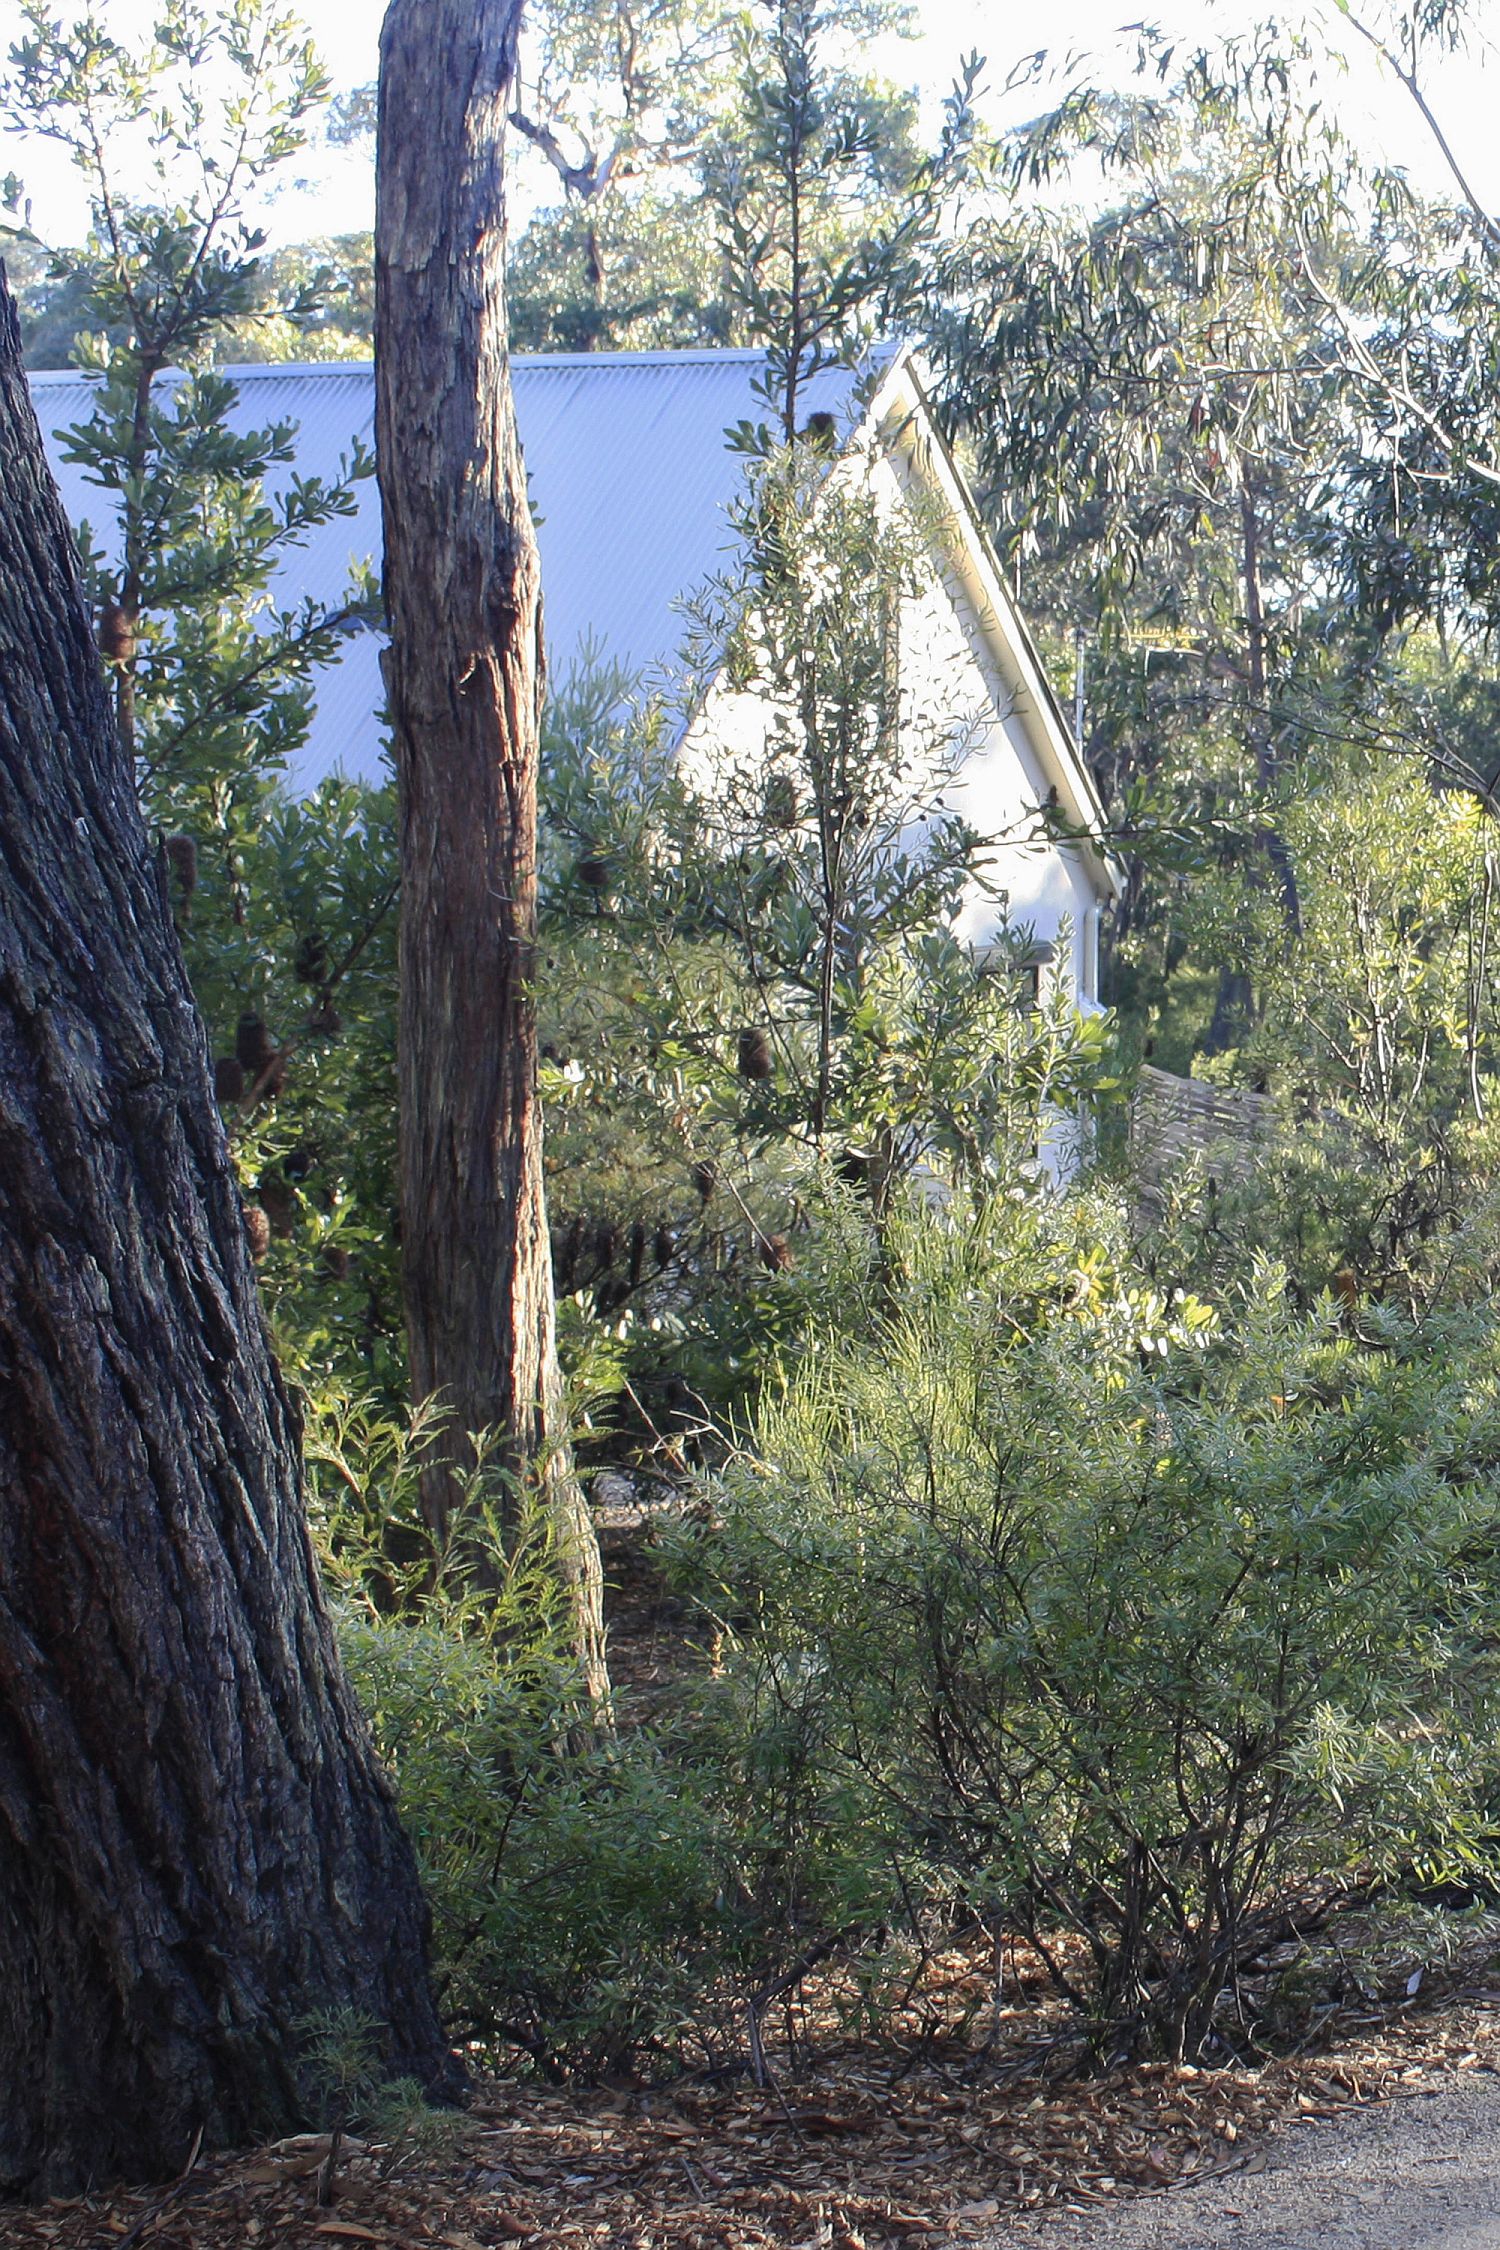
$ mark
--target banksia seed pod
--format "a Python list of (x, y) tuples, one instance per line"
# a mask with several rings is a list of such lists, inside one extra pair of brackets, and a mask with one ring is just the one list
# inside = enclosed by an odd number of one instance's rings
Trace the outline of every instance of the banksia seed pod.
[(664, 1268), (670, 1264), (675, 1256), (677, 1248), (677, 1238), (673, 1230), (665, 1225), (656, 1230), (654, 1241), (654, 1250), (658, 1268)]
[(332, 1038), (340, 1037), (343, 1029), (343, 1019), (338, 1009), (330, 1002), (325, 1002), (308, 1018), (308, 1030), (316, 1036)]
[(564, 1295), (571, 1292), (577, 1267), (583, 1248), (585, 1230), (583, 1219), (575, 1217), (564, 1234), (554, 1240), (554, 1261), (559, 1289)]
[(117, 601), (110, 599), (105, 602), (101, 611), (97, 642), (106, 660), (123, 666), (132, 662), (136, 653), (136, 638), (133, 625), (127, 613)]
[(284, 1091), (287, 1075), (287, 1059), (283, 1050), (275, 1049), (263, 1070), (257, 1074), (257, 1084), (261, 1097), (267, 1100), (274, 1100)]
[(620, 1246), (619, 1230), (613, 1223), (606, 1221), (600, 1223), (595, 1231), (593, 1247), (596, 1258), (603, 1268), (612, 1265)]
[(768, 1269), (774, 1273), (785, 1273), (791, 1270), (794, 1262), (793, 1256), (787, 1237), (781, 1233), (761, 1237), (761, 1257)]
[(272, 1232), (279, 1236), (287, 1236), (293, 1231), (298, 1209), (298, 1198), (292, 1186), (278, 1174), (268, 1173), (262, 1177), (257, 1187), (257, 1199), (267, 1218)]
[(164, 849), (168, 862), (178, 882), (185, 905), (190, 900), (197, 886), (198, 859), (196, 842), (190, 835), (174, 834), (165, 838)]
[(706, 1205), (711, 1199), (717, 1186), (719, 1176), (717, 1163), (706, 1159), (697, 1162), (692, 1166), (691, 1178), (701, 1201)]
[(639, 1287), (644, 1271), (647, 1236), (645, 1226), (637, 1221), (632, 1227), (630, 1235), (629, 1280), (632, 1289)]
[(222, 1104), (238, 1103), (245, 1095), (247, 1083), (245, 1069), (236, 1056), (221, 1056), (216, 1059), (214, 1067), (215, 1098)]
[(738, 1033), (737, 1058), (739, 1074), (748, 1080), (762, 1081), (771, 1077), (773, 1069), (772, 1053), (765, 1032), (757, 1027), (746, 1027)]
[(323, 1249), (322, 1262), (330, 1277), (338, 1283), (347, 1280), (350, 1270), (350, 1255), (346, 1248), (335, 1244), (327, 1244)]
[(831, 412), (820, 410), (809, 414), (801, 435), (812, 445), (822, 451), (831, 452), (835, 450), (837, 433), (835, 419)]
[(256, 1013), (248, 1011), (240, 1016), (236, 1030), (235, 1051), (237, 1058), (247, 1072), (256, 1076), (270, 1062), (276, 1050), (263, 1019)]
[(268, 1214), (258, 1203), (246, 1203), (242, 1205), (245, 1233), (250, 1255), (253, 1261), (258, 1263), (265, 1257), (270, 1247), (272, 1228)]
[(597, 895), (603, 893), (609, 886), (611, 873), (609, 860), (601, 854), (592, 854), (577, 861), (575, 871), (579, 879), (586, 887)]
[(305, 935), (299, 942), (294, 959), (294, 974), (300, 982), (317, 984), (323, 980), (328, 971), (328, 954), (326, 941), (321, 932), (315, 930)]
[(315, 1151), (306, 1144), (298, 1144), (284, 1158), (282, 1168), (287, 1178), (296, 1183), (304, 1181), (312, 1171), (315, 1161)]

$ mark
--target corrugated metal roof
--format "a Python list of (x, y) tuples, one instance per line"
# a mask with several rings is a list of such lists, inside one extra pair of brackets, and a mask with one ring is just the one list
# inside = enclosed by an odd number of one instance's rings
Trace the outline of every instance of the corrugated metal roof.
[[(738, 421), (766, 419), (752, 386), (764, 363), (758, 351), (704, 351), (518, 356), (511, 361), (517, 417), (538, 525), (549, 662), (553, 679), (562, 679), (586, 645), (645, 679), (671, 667), (684, 633), (678, 604), (727, 563), (730, 536), (726, 512), (743, 476), (744, 459), (726, 446), (725, 431)], [(374, 379), (365, 362), (231, 367), (240, 394), (230, 422), (243, 431), (283, 419), (297, 424), (296, 473), (331, 478), (356, 439), (373, 446)], [(320, 678), (312, 734), (291, 779), (304, 788), (334, 769), (375, 777), (381, 732), (373, 716), (382, 701), (377, 635), (364, 635)], [(323, 525), (283, 561), (273, 585), (274, 599), (289, 608), (307, 596), (335, 604), (347, 588), (351, 565), (380, 558), (380, 503), (373, 479), (359, 487), (358, 513)], [(30, 381), (48, 451), (71, 519), (90, 522), (97, 542), (108, 549), (113, 523), (107, 495), (62, 458), (59, 433), (90, 413), (91, 380), (81, 374), (37, 372)], [(806, 410), (831, 412), (846, 430), (856, 416), (857, 376), (839, 368), (821, 373), (806, 387)]]

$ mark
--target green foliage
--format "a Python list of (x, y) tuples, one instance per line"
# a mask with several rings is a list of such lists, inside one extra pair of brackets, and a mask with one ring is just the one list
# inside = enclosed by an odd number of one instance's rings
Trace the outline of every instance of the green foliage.
[(404, 1822), (418, 1851), (434, 1907), (443, 2010), (455, 2034), (493, 2052), (519, 2048), (548, 2076), (570, 2069), (595, 2072), (652, 2055), (679, 2061), (693, 2035), (693, 2018), (714, 1980), (715, 1887), (711, 1824), (689, 1772), (652, 1740), (631, 1738), (605, 1752), (568, 1753), (564, 1634), (542, 1637), (529, 1601), (510, 1614), (506, 1636), (459, 1638), (435, 1622), (362, 1621), (344, 1631), (345, 1654), (399, 1789)]
[[(988, 845), (945, 807), (972, 741), (970, 715), (918, 659), (903, 682), (899, 648), (922, 640), (936, 533), (909, 509), (883, 506), (857, 459), (831, 472), (818, 442), (756, 453), (734, 520), (742, 559), (693, 605), (694, 637), (713, 705), (673, 759), (659, 710), (628, 716), (631, 685), (605, 666), (586, 669), (553, 700), (544, 765), (544, 1051), (556, 1270), (561, 1294), (610, 1323), (623, 1377), (617, 1391), (669, 1443), (716, 1412), (735, 1414), (826, 1297), (826, 1273), (856, 1210), (875, 1262), (885, 1206), (904, 1179), (987, 1181), (1020, 1150), (1036, 1155), (1043, 1108), (1072, 1112), (1111, 1087), (1106, 1024), (1079, 1019), (1062, 990), (1024, 965), (1035, 934), (1009, 925), (986, 874)], [(980, 963), (954, 930), (960, 908), (997, 927)]]
[(249, 195), (304, 145), (310, 119), (328, 96), (328, 81), (298, 20), (266, 0), (231, 0), (219, 7), (196, 0), (171, 0), (139, 46), (115, 37), (100, 16), (88, 14), (68, 24), (39, 0), (21, 0), (23, 35), (11, 50), (0, 106), (12, 129), (53, 139), (67, 151), (87, 182), (94, 231), (83, 247), (53, 246), (51, 278), (78, 288), (80, 314), (102, 328), (123, 326), (152, 374), (197, 358), (205, 337), (253, 309), (262, 236), (243, 217)]
[(1305, 1302), (1341, 1276), (1345, 1291), (1420, 1303), (1451, 1290), (1469, 1258), (1455, 1229), (1478, 1224), (1489, 1205), (1495, 1168), (1496, 970), (1492, 942), (1495, 870), (1490, 818), (1470, 793), (1439, 787), (1420, 769), (1377, 752), (1328, 750), (1306, 760), (1306, 789), (1287, 802), (1283, 827), (1302, 873), (1302, 931), (1290, 946), (1271, 901), (1253, 915), (1221, 896), (1201, 895), (1192, 910), (1207, 955), (1233, 947), (1261, 992), (1261, 1018), (1236, 1049), (1199, 1070), (1269, 1089), (1280, 1117), (1251, 1167), (1214, 1165), (1181, 1175), (1146, 1251), (1159, 1270), (1226, 1283), (1254, 1246), (1283, 1258)]
[(90, 414), (65, 434), (65, 450), (100, 494), (97, 516), (80, 528), (84, 567), (124, 742), (134, 756), (146, 816), (165, 844), (166, 876), (197, 999), (219, 1058), (220, 1094), (261, 1252), (283, 1355), (303, 1380), (399, 1380), (391, 1211), (395, 857), (391, 794), (331, 781), (299, 798), (286, 785), (306, 736), (317, 675), (379, 612), (370, 571), (356, 572), (343, 602), (280, 604), (277, 579), (312, 536), (352, 514), (374, 459), (357, 445), (329, 479), (299, 474), (293, 425), (249, 426), (237, 384), (212, 363), (271, 350), (325, 317), (328, 265), (267, 258), (245, 208), (304, 144), (328, 83), (296, 20), (266, 0), (176, 0), (134, 46), (92, 16), (69, 25), (32, 0), (2, 91), (11, 124), (62, 143), (85, 177), (93, 221), (87, 242), (48, 253), (51, 293), (77, 329), (77, 359), (95, 379)]
[(540, 211), (515, 235), (507, 268), (507, 296), (511, 341), (516, 350), (555, 351), (676, 349), (742, 342), (720, 290), (721, 261), (698, 199), (672, 189), (643, 187), (630, 196), (611, 196), (600, 206), (568, 202)]
[[(420, 1515), (417, 1472), (431, 1417), (410, 1424), (364, 1400), (324, 1399), (307, 1437), (314, 1528), (339, 1611), (343, 1652), (400, 1795), (403, 1822), (417, 1852), (433, 1907), (442, 2004), (453, 2035), (492, 2054), (519, 2048), (546, 2074), (603, 2070), (638, 2056), (680, 2057), (697, 2006), (716, 1976), (715, 1814), (668, 1738), (631, 1737), (579, 1750), (576, 1729), (586, 1700), (571, 1648), (570, 1623), (543, 1511), (530, 1505), (519, 1529), (493, 1541), (502, 1575), (472, 1582), (473, 1537), (438, 1545)], [(464, 1505), (466, 1523), (502, 1515), (491, 1446), (478, 1439)]]
[(734, 128), (707, 162), (707, 184), (719, 222), (724, 258), (723, 290), (747, 336), (767, 352), (763, 393), (785, 443), (798, 436), (802, 388), (821, 366), (851, 359), (873, 335), (897, 333), (919, 296), (919, 275), (964, 166), (971, 132), (970, 99), (979, 67), (975, 58), (950, 102), (938, 147), (928, 155), (915, 146), (911, 102), (843, 65), (839, 50), (896, 28), (905, 18), (881, 0), (759, 0), (737, 28), (738, 106)]
[[(349, 2007), (314, 2011), (297, 2025), (302, 2041), (301, 2072), (312, 2110), (331, 2134), (363, 2133), (386, 2148), (386, 2169), (403, 2158), (422, 2154), (435, 2155), (449, 2150), (464, 2128), (456, 2114), (431, 2108), (415, 2079), (391, 2076), (383, 2061), (380, 2026)], [(330, 2180), (338, 2157), (336, 2143), (328, 2159)]]
[[(1326, 1306), (1298, 1315), (1273, 1269), (1257, 1270), (1219, 1310), (1158, 1297), (1094, 1248), (1087, 1210), (1004, 1201), (972, 1216), (959, 1206), (909, 1223), (901, 1303), (873, 1337), (805, 1354), (718, 1491), (719, 1523), (691, 1556), (709, 1601), (739, 1644), (728, 1678), (750, 1740), (798, 1739), (836, 1816), (886, 1868), (888, 1910), (924, 1887), (1031, 1935), (1111, 2048), (1158, 2040), (1187, 2055), (1234, 2034), (1220, 1999), (1318, 1881), (1424, 1864), (1489, 1866), (1493, 1793), (1496, 1397), (1487, 1329), (1382, 1316), (1356, 1344)], [(1060, 1931), (1082, 1940), (1082, 1959), (1055, 1946)]]
[(868, 1245), (853, 1235), (818, 1338), (763, 1395), (754, 1435), (666, 1541), (678, 1581), (697, 1596), (713, 1663), (687, 1662), (675, 1701), (604, 1748), (567, 1752), (579, 1695), (541, 1523), (529, 1524), (500, 1588), (478, 1595), (419, 1525), (410, 1435), (367, 1419), (311, 1446), (320, 1525), (352, 1665), (430, 1883), (449, 2018), (485, 2052), (519, 2048), (547, 2075), (725, 2062), (773, 2001), (830, 1961), (859, 2019), (878, 2026), (905, 1969), (959, 1920), (1027, 1935), (1102, 2053), (1154, 2046), (1196, 2055), (1256, 2033), (1229, 2005), (1239, 1980), (1330, 1885), (1388, 1879), (1490, 1881), (1494, 1858), (1497, 1389), (1487, 1318), (1375, 1309), (1355, 1336), (1329, 1302), (1299, 1313), (1269, 1266), (1215, 1304), (1153, 1286), (1130, 1268), (1121, 1219), (1099, 1200), (1043, 1198), (1019, 1185), (982, 1207), (910, 1205), (886, 1230), (882, 1314), (855, 1311)]

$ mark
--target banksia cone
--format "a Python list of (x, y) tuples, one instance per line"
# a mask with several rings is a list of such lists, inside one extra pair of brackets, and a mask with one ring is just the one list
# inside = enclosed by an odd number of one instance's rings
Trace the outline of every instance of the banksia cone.
[(835, 450), (837, 433), (835, 419), (832, 413), (820, 410), (809, 414), (801, 434), (808, 442), (822, 451), (831, 452)]
[(215, 1095), (220, 1104), (233, 1104), (243, 1100), (246, 1091), (247, 1081), (245, 1069), (236, 1056), (221, 1056), (216, 1059), (214, 1069)]
[(272, 1232), (271, 1222), (266, 1211), (257, 1203), (245, 1203), (242, 1208), (247, 1243), (252, 1260), (258, 1263), (263, 1259), (269, 1250)]
[(257, 1075), (256, 1083), (262, 1098), (272, 1101), (284, 1091), (287, 1075), (287, 1058), (282, 1050), (274, 1049), (266, 1066)]
[(198, 870), (198, 859), (196, 842), (190, 835), (175, 834), (165, 838), (164, 849), (170, 866), (178, 882), (185, 906), (190, 900), (197, 886)]
[(264, 1021), (257, 1013), (247, 1011), (240, 1016), (236, 1032), (235, 1051), (237, 1058), (246, 1071), (252, 1075), (258, 1075), (272, 1059), (276, 1051)]
[(740, 1075), (748, 1080), (762, 1081), (772, 1077), (773, 1059), (769, 1043), (764, 1031), (757, 1027), (746, 1027), (739, 1032), (737, 1051), (738, 1068)]
[(592, 854), (576, 862), (576, 873), (580, 881), (595, 894), (602, 894), (609, 886), (611, 873), (609, 860), (601, 854)]
[(620, 1245), (618, 1228), (609, 1221), (600, 1223), (595, 1232), (593, 1246), (595, 1256), (601, 1266), (608, 1267), (613, 1263)]
[(697, 1161), (692, 1168), (692, 1181), (701, 1201), (706, 1205), (711, 1199), (717, 1186), (719, 1176), (717, 1164), (710, 1159)]
[(134, 627), (127, 613), (117, 601), (110, 599), (103, 604), (98, 631), (98, 642), (101, 652), (107, 660), (123, 666), (133, 662), (137, 645)]
[(328, 1244), (323, 1248), (322, 1261), (330, 1277), (339, 1283), (347, 1280), (350, 1270), (350, 1256), (348, 1251), (340, 1245)]
[(786, 1235), (778, 1233), (761, 1237), (761, 1255), (764, 1263), (773, 1273), (785, 1273), (791, 1270), (794, 1262), (793, 1255)]
[(583, 1248), (585, 1228), (582, 1218), (575, 1217), (563, 1235), (553, 1242), (558, 1285), (563, 1294), (571, 1292), (577, 1267)]
[(632, 1227), (630, 1236), (629, 1279), (632, 1288), (639, 1288), (644, 1272), (646, 1245), (646, 1229), (642, 1223), (636, 1222)]
[(298, 1198), (292, 1186), (277, 1174), (270, 1172), (261, 1178), (256, 1191), (259, 1204), (267, 1218), (271, 1231), (278, 1236), (289, 1236), (295, 1224), (298, 1208)]
[(325, 1002), (308, 1018), (308, 1031), (319, 1037), (336, 1038), (341, 1035), (343, 1028), (343, 1019), (338, 1009), (330, 1002)]
[(321, 932), (311, 931), (299, 941), (294, 960), (294, 973), (299, 981), (314, 984), (322, 982), (328, 971), (328, 954), (326, 941)]
[(660, 1226), (656, 1232), (654, 1242), (655, 1257), (658, 1267), (664, 1268), (672, 1262), (677, 1250), (677, 1238), (673, 1230), (666, 1226)]

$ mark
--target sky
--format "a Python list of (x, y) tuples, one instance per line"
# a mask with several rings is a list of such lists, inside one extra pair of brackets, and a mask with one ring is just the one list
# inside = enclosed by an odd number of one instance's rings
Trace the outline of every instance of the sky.
[[(919, 87), (934, 108), (970, 47), (986, 54), (988, 83), (996, 90), (1045, 32), (1051, 68), (1074, 56), (1096, 57), (1102, 76), (1127, 81), (1142, 7), (1127, 0), (1050, 0), (1045, 12), (1014, 7), (1009, 0), (915, 0), (916, 39), (892, 44), (874, 58), (889, 76)], [(1408, 168), (1419, 187), (1447, 184), (1434, 146), (1408, 98), (1344, 24), (1335, 0), (1313, 0), (1331, 57), (1325, 84), (1345, 128), (1375, 155)], [(1500, 97), (1500, 0), (1472, 0), (1476, 36), (1470, 52), (1433, 72), (1432, 104), (1477, 190), (1491, 208), (1500, 208), (1500, 137), (1493, 128)], [(318, 146), (305, 152), (290, 169), (295, 176), (257, 216), (274, 243), (369, 227), (373, 214), (373, 178), (369, 153)], [(86, 221), (81, 189), (61, 152), (35, 138), (0, 135), (0, 173), (17, 172), (32, 199), (33, 223), (48, 240), (78, 239)], [(374, 0), (302, 0), (299, 9), (339, 90), (369, 83), (375, 77), (380, 10)], [(1191, 42), (1255, 20), (1255, 0), (1160, 0), (1149, 16), (1166, 31)], [(149, 27), (153, 0), (93, 0), (110, 30), (129, 40)], [(1033, 88), (1008, 98), (991, 93), (990, 115), (1012, 120), (1045, 106), (1045, 94)], [(7, 52), (22, 28), (18, 0), (0, 0), (0, 54)], [(545, 182), (534, 175), (530, 199), (537, 200)]]

